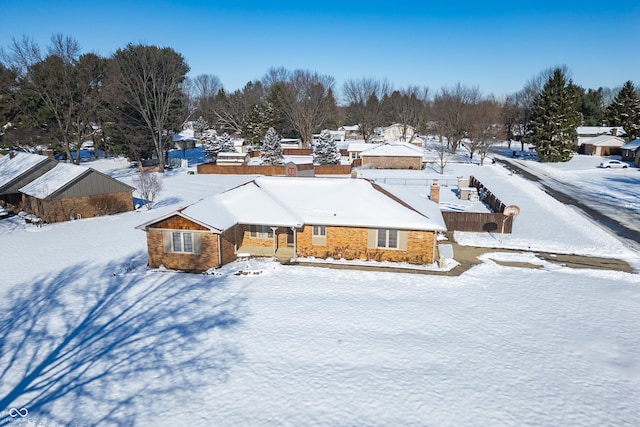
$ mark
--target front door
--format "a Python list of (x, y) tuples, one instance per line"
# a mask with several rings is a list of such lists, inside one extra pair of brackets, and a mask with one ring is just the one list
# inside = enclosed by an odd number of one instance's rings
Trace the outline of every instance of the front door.
[(294, 232), (292, 228), (288, 226), (287, 231), (287, 246), (289, 247), (293, 247), (294, 245)]

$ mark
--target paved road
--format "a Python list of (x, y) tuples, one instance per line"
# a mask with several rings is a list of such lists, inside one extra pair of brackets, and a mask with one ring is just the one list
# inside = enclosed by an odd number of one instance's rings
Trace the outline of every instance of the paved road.
[(635, 249), (640, 251), (640, 231), (628, 227), (617, 219), (600, 211), (595, 207), (599, 204), (595, 201), (584, 200), (584, 199), (579, 200), (569, 195), (557, 188), (552, 187), (544, 180), (530, 171), (524, 169), (516, 162), (504, 157), (495, 156), (494, 158), (498, 163), (515, 171), (519, 174), (532, 181), (538, 182), (547, 193), (562, 203), (574, 206), (580, 210), (590, 218), (608, 229), (624, 242), (628, 244)]

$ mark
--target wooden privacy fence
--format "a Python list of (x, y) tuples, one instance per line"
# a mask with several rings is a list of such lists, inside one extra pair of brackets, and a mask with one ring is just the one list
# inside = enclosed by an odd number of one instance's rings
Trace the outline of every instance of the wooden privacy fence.
[(442, 214), (448, 230), (451, 231), (487, 232), (501, 232), (504, 220), (504, 233), (512, 233), (513, 217), (506, 217), (499, 213), (463, 212), (455, 212), (443, 211)]
[[(287, 175), (284, 164), (275, 166), (269, 165), (252, 165), (222, 166), (211, 163), (206, 163), (197, 165), (197, 174), (224, 174), (247, 175), (255, 175), (278, 176)], [(316, 175), (351, 175), (351, 165), (308, 165), (296, 165), (299, 171), (313, 168)]]
[(453, 231), (486, 232), (502, 232), (504, 227), (504, 233), (511, 233), (512, 231), (514, 217), (507, 217), (502, 214), (506, 205), (475, 177), (471, 176), (469, 182), (470, 187), (476, 187), (480, 195), (480, 199), (491, 208), (494, 212), (458, 212), (442, 211), (443, 217), (448, 230)]

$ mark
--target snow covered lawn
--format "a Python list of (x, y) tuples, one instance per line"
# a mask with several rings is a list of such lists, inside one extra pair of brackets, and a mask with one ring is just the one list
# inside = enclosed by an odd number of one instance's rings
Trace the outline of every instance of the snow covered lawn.
[[(181, 170), (167, 175), (157, 209), (34, 228), (13, 219), (0, 221), (0, 296), (4, 310), (0, 311), (0, 425), (11, 420), (9, 408), (28, 408), (31, 425), (251, 426), (294, 425), (442, 426), (477, 425), (639, 425), (640, 377), (640, 275), (619, 272), (571, 269), (538, 261), (531, 253), (486, 255), (483, 263), (456, 277), (285, 266), (267, 260), (236, 261), (207, 276), (146, 269), (145, 235), (134, 226), (212, 193), (237, 185), (248, 177), (193, 176)], [(563, 246), (572, 251), (588, 250), (594, 241), (633, 260), (638, 257), (598, 228), (573, 227)], [(556, 245), (555, 228), (528, 241), (538, 251)], [(559, 220), (561, 227), (587, 220), (570, 210), (558, 216), (552, 208), (546, 220)], [(491, 259), (541, 264), (541, 270), (499, 265)], [(526, 239), (529, 220), (523, 215), (519, 239)], [(531, 195), (531, 208), (551, 201)], [(112, 173), (127, 181), (129, 172), (115, 168)], [(497, 183), (521, 177), (506, 177), (496, 168)]]

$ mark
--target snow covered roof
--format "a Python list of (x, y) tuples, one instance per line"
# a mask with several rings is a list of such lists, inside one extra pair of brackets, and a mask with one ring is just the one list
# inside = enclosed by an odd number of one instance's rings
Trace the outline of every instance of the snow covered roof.
[(191, 140), (195, 140), (194, 131), (193, 129), (185, 129), (174, 135), (173, 134), (172, 139), (174, 141)]
[(393, 157), (423, 157), (424, 151), (420, 148), (411, 144), (399, 142), (392, 143), (383, 144), (371, 149), (362, 152), (361, 156)]
[(347, 150), (351, 152), (360, 152), (380, 146), (382, 144), (372, 143), (359, 142), (357, 143), (350, 143), (348, 146)]
[(622, 127), (616, 127), (594, 126), (580, 126), (576, 128), (578, 136), (599, 135), (611, 134), (613, 129), (616, 129), (618, 135), (622, 135), (627, 134)]
[(0, 188), (4, 186), (20, 176), (21, 175), (49, 159), (48, 157), (40, 155), (21, 152), (14, 153), (13, 159), (9, 154), (1, 158), (0, 159)]
[(600, 135), (586, 142), (586, 144), (597, 146), (614, 146), (621, 147), (625, 142), (623, 139), (615, 136), (607, 135)]
[(65, 163), (58, 163), (54, 168), (20, 189), (20, 192), (40, 199), (44, 199), (59, 190), (67, 184), (90, 171), (91, 169), (83, 166)]
[(634, 150), (640, 147), (640, 138), (638, 138), (625, 144), (621, 146), (622, 149), (629, 150)]
[(359, 125), (351, 125), (349, 126), (342, 126), (337, 130), (346, 131), (350, 131), (355, 132), (360, 130), (360, 129)]
[(173, 214), (181, 215), (211, 229), (224, 230), (237, 223), (255, 225), (267, 225), (283, 227), (300, 227), (305, 224), (344, 226), (374, 228), (389, 228), (411, 230), (447, 230), (439, 207), (424, 196), (401, 193), (397, 190), (362, 179), (270, 177), (261, 177), (247, 183), (158, 219), (153, 220), (138, 227), (144, 228)]

